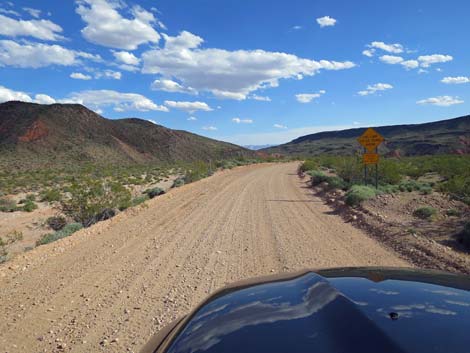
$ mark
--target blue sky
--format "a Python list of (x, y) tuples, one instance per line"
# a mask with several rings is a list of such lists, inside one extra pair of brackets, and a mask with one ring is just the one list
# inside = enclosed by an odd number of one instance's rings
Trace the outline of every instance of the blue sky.
[(81, 103), (108, 118), (141, 117), (171, 128), (181, 129), (240, 144), (278, 144), (312, 132), (354, 127), (434, 121), (468, 114), (470, 98), (470, 53), (468, 22), (470, 2), (465, 0), (388, 1), (312, 0), (271, 1), (265, 0), (153, 0), (86, 0), (8, 1), (0, 0), (0, 101), (19, 100), (46, 103)]

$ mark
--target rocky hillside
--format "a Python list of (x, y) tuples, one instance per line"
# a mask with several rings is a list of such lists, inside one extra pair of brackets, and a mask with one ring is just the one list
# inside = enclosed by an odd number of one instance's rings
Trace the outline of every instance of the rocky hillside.
[(74, 104), (62, 104), (44, 105), (11, 101), (0, 105), (0, 165), (6, 166), (31, 168), (35, 167), (54, 166), (61, 164), (102, 163), (137, 164), (153, 162), (169, 162), (220, 159), (253, 154), (246, 149), (235, 145), (214, 140), (184, 131), (172, 130), (145, 120), (135, 118), (115, 120), (106, 119), (83, 106)]
[[(381, 146), (381, 152), (396, 155), (423, 155), (467, 152), (470, 147), (470, 115), (462, 117), (434, 122), (421, 124), (400, 125), (373, 127), (385, 137), (385, 142)], [(345, 130), (317, 133), (300, 137), (288, 143), (278, 146), (261, 150), (268, 153), (279, 153), (289, 155), (298, 155), (303, 156), (325, 154), (352, 154), (361, 148), (356, 139), (365, 131), (365, 127)]]

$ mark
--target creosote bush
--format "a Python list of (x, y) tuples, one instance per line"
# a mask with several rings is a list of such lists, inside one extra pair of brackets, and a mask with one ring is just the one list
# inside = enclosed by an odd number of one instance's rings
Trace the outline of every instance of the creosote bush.
[(165, 194), (165, 191), (161, 188), (157, 187), (153, 187), (155, 188), (147, 189), (142, 193), (148, 195), (148, 198), (152, 199), (153, 198), (160, 195)]
[(54, 217), (49, 217), (46, 221), (46, 223), (49, 227), (55, 231), (58, 231), (62, 229), (66, 224), (66, 219), (62, 216), (52, 216)]
[(425, 207), (421, 207), (415, 210), (413, 214), (417, 217), (421, 219), (430, 219), (436, 215), (437, 214), (437, 210), (435, 208), (427, 206), (423, 206)]
[(367, 200), (376, 196), (377, 192), (374, 188), (368, 186), (362, 185), (353, 185), (349, 191), (346, 194), (345, 203), (351, 206), (356, 206), (361, 204), (362, 202)]
[(83, 228), (83, 225), (80, 223), (71, 223), (69, 224), (68, 224), (62, 229), (56, 232), (44, 235), (36, 243), (37, 246), (47, 244), (63, 238), (67, 237), (71, 235), (77, 231)]

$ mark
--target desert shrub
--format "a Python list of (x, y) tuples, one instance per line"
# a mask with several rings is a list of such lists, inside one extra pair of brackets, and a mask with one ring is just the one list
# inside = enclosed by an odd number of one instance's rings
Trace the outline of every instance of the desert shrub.
[(165, 191), (162, 189), (158, 187), (156, 187), (154, 188), (148, 189), (143, 192), (145, 194), (149, 196), (147, 197), (151, 199), (153, 198), (160, 195), (165, 194)]
[(3, 244), (9, 245), (14, 243), (23, 239), (23, 233), (19, 231), (14, 230), (6, 235), (6, 240), (2, 242), (5, 243)]
[(137, 197), (133, 199), (132, 198), (131, 205), (132, 207), (135, 206), (139, 205), (143, 203), (148, 200), (149, 200), (149, 196), (145, 195), (143, 196)]
[(466, 222), (462, 231), (458, 234), (458, 238), (461, 243), (467, 248), (470, 249), (470, 222)]
[(421, 194), (428, 195), (432, 193), (433, 192), (433, 188), (429, 185), (422, 185), (419, 190)]
[(36, 243), (37, 246), (42, 245), (44, 245), (55, 241), (69, 236), (79, 230), (83, 228), (83, 225), (80, 223), (72, 223), (68, 224), (62, 229), (53, 233), (47, 234), (41, 237)]
[(173, 183), (172, 188), (174, 188), (182, 186), (185, 184), (185, 179), (183, 177), (179, 177), (175, 179)]
[(463, 175), (458, 175), (454, 176), (445, 182), (441, 186), (441, 190), (450, 194), (454, 198), (462, 201), (468, 205), (470, 205), (470, 174)]
[(326, 182), (328, 178), (328, 176), (324, 173), (318, 170), (310, 170), (306, 173), (311, 177), (311, 185), (314, 186), (315, 186), (323, 182)]
[(99, 221), (107, 219), (115, 215), (114, 209), (122, 209), (129, 205), (131, 198), (131, 194), (125, 187), (118, 183), (114, 182), (89, 181), (86, 183), (79, 184), (75, 183), (70, 188), (70, 197), (61, 201), (61, 208), (63, 213), (71, 218), (76, 222), (78, 222), (87, 227)]
[(398, 185), (394, 185), (386, 184), (384, 185), (379, 185), (378, 189), (378, 193), (383, 194), (391, 194), (396, 193), (400, 190), (399, 189)]
[(461, 212), (458, 210), (454, 208), (450, 209), (449, 208), (446, 212), (446, 215), (450, 217), (459, 217), (461, 216)]
[(5, 198), (0, 198), (0, 212), (13, 212), (17, 210), (17, 207), (15, 201)]
[(402, 172), (399, 165), (395, 160), (387, 159), (382, 159), (379, 164), (378, 172), (380, 181), (387, 184), (397, 184), (401, 181), (403, 177)]
[(50, 202), (56, 202), (61, 200), (61, 194), (60, 190), (54, 189), (47, 189), (41, 193), (41, 201)]
[(54, 217), (50, 217), (46, 220), (46, 224), (55, 231), (59, 231), (59, 230), (63, 229), (66, 224), (66, 219), (62, 216), (52, 216)]
[(199, 180), (208, 176), (209, 174), (209, 164), (202, 161), (198, 161), (194, 163), (186, 170), (184, 179), (185, 183), (190, 183)]
[(353, 185), (349, 191), (346, 194), (345, 203), (351, 206), (356, 206), (369, 199), (375, 197), (377, 192), (375, 189), (368, 186), (360, 185)]
[(437, 210), (435, 208), (427, 206), (423, 207), (421, 207), (415, 210), (413, 214), (415, 216), (421, 219), (429, 219), (433, 217), (437, 214)]
[(326, 181), (329, 189), (347, 189), (348, 185), (344, 180), (339, 177), (335, 176), (328, 176)]
[(305, 160), (298, 168), (298, 173), (299, 175), (304, 173), (308, 171), (318, 169), (318, 167), (317, 163), (313, 160)]
[(37, 204), (33, 201), (29, 200), (27, 200), (21, 208), (22, 210), (27, 212), (31, 212), (38, 208)]

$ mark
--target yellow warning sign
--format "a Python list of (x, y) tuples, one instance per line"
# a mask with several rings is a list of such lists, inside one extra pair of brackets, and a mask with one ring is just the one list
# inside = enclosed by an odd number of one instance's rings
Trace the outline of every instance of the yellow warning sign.
[(366, 153), (364, 154), (363, 155), (363, 164), (367, 165), (374, 164), (378, 164), (379, 160), (379, 155), (375, 153)]
[(371, 152), (381, 144), (384, 140), (383, 136), (382, 136), (372, 128), (368, 128), (357, 140), (358, 142), (370, 152)]

